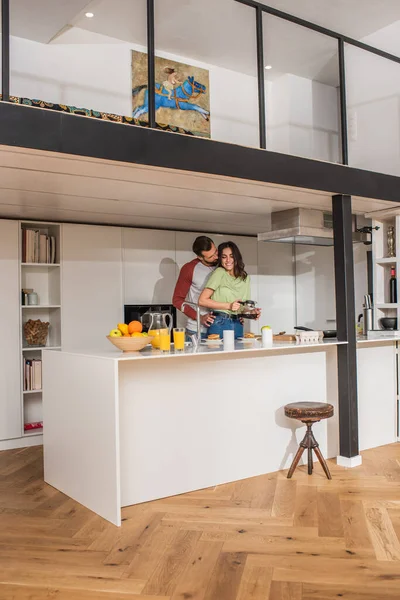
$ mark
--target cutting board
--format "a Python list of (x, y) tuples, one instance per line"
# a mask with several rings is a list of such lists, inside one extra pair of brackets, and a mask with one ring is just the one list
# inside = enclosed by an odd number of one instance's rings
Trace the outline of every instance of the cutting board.
[(273, 341), (280, 342), (289, 342), (296, 341), (296, 336), (293, 334), (280, 334), (282, 335), (276, 334), (278, 335), (273, 335)]

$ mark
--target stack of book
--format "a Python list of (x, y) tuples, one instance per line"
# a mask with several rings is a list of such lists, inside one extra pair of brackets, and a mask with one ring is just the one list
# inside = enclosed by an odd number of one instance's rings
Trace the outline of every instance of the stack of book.
[(43, 263), (54, 264), (56, 261), (56, 240), (55, 236), (51, 236), (39, 230), (27, 229), (22, 229), (22, 263)]
[(24, 391), (42, 390), (42, 361), (39, 359), (28, 359), (24, 358), (24, 370), (23, 387)]

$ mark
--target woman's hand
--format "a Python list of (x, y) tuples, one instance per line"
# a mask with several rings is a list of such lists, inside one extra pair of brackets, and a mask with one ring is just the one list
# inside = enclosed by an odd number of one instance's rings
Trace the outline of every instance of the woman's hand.
[(258, 320), (260, 318), (261, 314), (261, 310), (260, 308), (256, 308), (251, 312), (254, 314), (256, 314), (256, 320)]
[(229, 310), (236, 312), (240, 309), (241, 305), (239, 301), (238, 300), (233, 302), (229, 304)]

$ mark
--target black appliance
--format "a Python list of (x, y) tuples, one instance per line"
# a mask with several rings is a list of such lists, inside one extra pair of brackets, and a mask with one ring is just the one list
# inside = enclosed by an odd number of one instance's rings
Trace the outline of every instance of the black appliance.
[(173, 323), (173, 327), (177, 327), (177, 319), (176, 308), (171, 304), (144, 304), (136, 305), (133, 304), (129, 305), (124, 305), (124, 322), (128, 324), (133, 320), (142, 321), (142, 317), (145, 313), (149, 311), (156, 312), (168, 312), (172, 315)]

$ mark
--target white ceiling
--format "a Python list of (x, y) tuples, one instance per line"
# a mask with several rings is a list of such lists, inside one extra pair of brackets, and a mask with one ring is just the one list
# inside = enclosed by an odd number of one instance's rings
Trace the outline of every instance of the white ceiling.
[(355, 39), (360, 39), (400, 19), (400, 0), (257, 0), (261, 3), (271, 7), (296, 16), (305, 20)]
[[(4, 146), (0, 146), (0, 217), (109, 224), (144, 227), (254, 235), (268, 229), (271, 212), (300, 206), (331, 210), (331, 194), (230, 178), (107, 161)], [(353, 211), (360, 214), (399, 206), (395, 203), (359, 198), (353, 198)]]
[[(170, 53), (256, 76), (256, 59), (254, 13), (253, 9), (230, 0), (156, 0), (156, 51), (160, 53)], [(46, 43), (52, 40), (63, 44), (62, 33), (72, 26), (122, 41), (146, 45), (146, 4), (144, 0), (12, 0), (11, 5), (11, 33), (15, 35)], [(338, 85), (337, 60), (337, 49), (335, 41), (293, 24), (265, 16), (265, 59), (267, 64), (272, 64), (273, 69), (265, 74), (270, 80), (288, 72), (332, 85)], [(317, 0), (267, 0), (266, 4), (358, 39), (400, 19), (400, 0)], [(93, 20), (85, 17), (87, 10), (95, 14)]]

